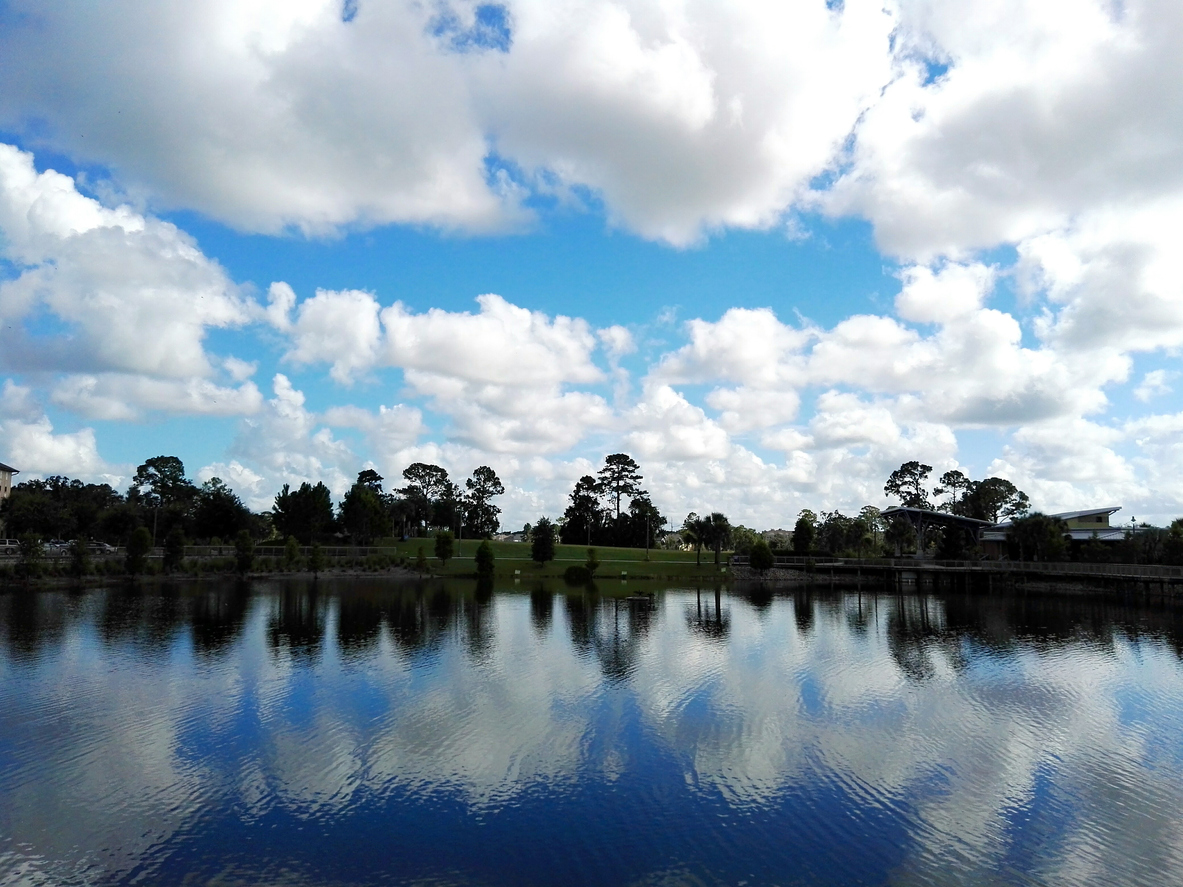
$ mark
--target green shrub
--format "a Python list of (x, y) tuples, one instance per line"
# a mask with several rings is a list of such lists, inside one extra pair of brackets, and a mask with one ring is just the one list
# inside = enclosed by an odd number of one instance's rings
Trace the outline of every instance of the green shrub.
[(587, 552), (585, 567), (589, 577), (593, 577), (600, 564), (596, 549), (588, 547)]
[(587, 585), (592, 579), (592, 575), (585, 565), (570, 565), (564, 572), (564, 581), (570, 585)]
[(444, 530), (436, 533), (434, 549), (436, 558), (440, 560), (442, 564), (446, 565), (447, 560), (453, 556), (454, 538), (452, 533), (448, 530)]
[(548, 518), (542, 516), (533, 529), (531, 535), (532, 539), (531, 554), (532, 560), (541, 565), (553, 560), (555, 556), (555, 537), (554, 526)]
[(775, 563), (775, 559), (767, 542), (762, 537), (757, 537), (752, 543), (749, 556), (751, 568), (757, 572), (762, 574), (773, 567)]
[(16, 567), (16, 573), (23, 578), (34, 578), (42, 573), (44, 566), (44, 546), (39, 535), (30, 531), (19, 536), (19, 558)]
[(249, 530), (241, 529), (235, 539), (235, 565), (239, 575), (244, 576), (251, 572), (254, 562), (255, 543)]
[(326, 559), (321, 546), (317, 543), (312, 546), (308, 559), (308, 567), (315, 576), (325, 568)]
[(85, 537), (78, 537), (71, 542), (69, 551), (70, 555), (69, 570), (71, 575), (79, 578), (89, 573), (91, 569), (88, 541)]
[(492, 576), (494, 572), (495, 558), (493, 550), (488, 540), (484, 540), (478, 547), (475, 554), (475, 559), (478, 576), (485, 577)]
[(186, 541), (183, 530), (180, 526), (175, 526), (165, 538), (163, 554), (163, 570), (170, 573), (180, 568), (184, 558)]
[(148, 562), (148, 556), (152, 548), (152, 536), (146, 527), (139, 527), (131, 534), (127, 546), (125, 562), (125, 568), (127, 573), (133, 576), (141, 575), (145, 572)]
[(300, 558), (300, 549), (298, 540), (293, 536), (289, 535), (284, 546), (284, 565), (287, 570), (293, 570), (297, 568)]

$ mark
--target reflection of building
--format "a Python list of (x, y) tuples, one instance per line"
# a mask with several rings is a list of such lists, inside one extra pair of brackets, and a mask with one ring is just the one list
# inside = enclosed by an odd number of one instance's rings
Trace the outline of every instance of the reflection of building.
[(8, 498), (11, 492), (12, 480), (13, 475), (20, 472), (16, 469), (11, 467), (3, 463), (0, 463), (0, 500)]
[[(1110, 516), (1120, 510), (1120, 506), (1114, 506), (1051, 514), (1047, 516), (1062, 521), (1066, 524), (1066, 535), (1075, 543), (1085, 544), (1092, 540), (1104, 543), (1117, 543), (1123, 541), (1131, 528), (1111, 526)], [(985, 554), (992, 557), (1005, 557), (1007, 553), (1007, 534), (1012, 528), (1012, 521), (1008, 520), (981, 532), (980, 538), (982, 547)]]

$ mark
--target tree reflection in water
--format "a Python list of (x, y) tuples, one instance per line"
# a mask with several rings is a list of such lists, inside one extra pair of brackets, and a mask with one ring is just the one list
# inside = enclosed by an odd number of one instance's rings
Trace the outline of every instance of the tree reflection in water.
[(491, 579), (483, 578), (478, 580), (471, 599), (459, 595), (458, 600), (463, 617), (468, 650), (471, 656), (479, 662), (487, 660), (495, 644), (495, 639), (493, 633), (495, 625), (491, 614), (491, 605), (493, 585)]
[[(486, 657), (496, 642), (496, 593), (489, 583), (322, 578), (317, 582), (300, 579), (182, 583), (126, 583), (90, 590), (16, 590), (0, 593), (0, 647), (11, 662), (35, 658), (62, 641), (73, 625), (91, 623), (104, 646), (128, 649), (149, 660), (167, 654), (188, 633), (195, 653), (205, 659), (224, 656), (239, 642), (251, 621), (252, 605), (266, 608), (265, 633), (271, 649), (311, 661), (321, 653), (330, 613), (335, 612), (335, 638), (344, 657), (375, 656), (384, 632), (397, 650), (414, 657), (433, 651), (458, 629), (473, 657)], [(1183, 659), (1183, 607), (1168, 599), (1131, 599), (1117, 595), (1011, 594), (973, 588), (949, 593), (877, 593), (752, 584), (724, 593), (721, 588), (698, 590), (684, 606), (684, 622), (694, 635), (723, 642), (730, 636), (733, 606), (741, 605), (764, 617), (777, 599), (790, 598), (794, 621), (801, 636), (813, 636), (821, 619), (862, 635), (881, 631), (893, 659), (909, 678), (924, 681), (934, 676), (936, 657), (958, 668), (965, 661), (964, 643), (1002, 652), (1024, 649), (1051, 651), (1085, 640), (1101, 649), (1113, 649), (1124, 640), (1159, 639)], [(563, 593), (561, 601), (574, 649), (597, 659), (604, 674), (616, 680), (633, 673), (641, 642), (662, 612), (585, 589)], [(540, 638), (553, 628), (555, 593), (543, 584), (529, 592), (529, 619)]]
[(450, 600), (436, 589), (429, 597), (425, 583), (419, 582), (403, 590), (386, 612), (387, 623), (393, 642), (405, 653), (414, 657), (439, 647), (446, 632), (450, 613)]
[(844, 610), (847, 626), (858, 635), (866, 635), (873, 623), (876, 611), (877, 599), (872, 595), (866, 595), (859, 591), (853, 595), (855, 601), (851, 602), (848, 596)]
[(47, 594), (23, 589), (6, 594), (0, 594), (0, 634), (8, 657), (15, 661), (32, 660), (42, 655), (45, 648), (57, 644), (63, 636), (70, 617), (71, 603), (65, 594)]
[(198, 589), (192, 598), (191, 623), (194, 647), (198, 655), (209, 658), (225, 654), (240, 636), (243, 630), (251, 597), (251, 587), (249, 582), (240, 580), (231, 584)]
[(383, 621), (390, 606), (389, 595), (383, 595), (380, 589), (360, 588), (354, 593), (345, 593), (338, 596), (336, 628), (337, 641), (343, 657), (347, 659), (354, 659), (371, 655), (377, 648), (380, 638)]
[(776, 883), (795, 871), (799, 880), (850, 883), (1029, 883), (1079, 884), (1081, 846), (1097, 874), (1089, 883), (1178, 883), (1178, 740), (1183, 610), (1176, 601), (971, 592), (909, 594), (766, 586), (663, 590), (652, 606), (582, 589), (556, 597), (544, 584), (520, 594), (463, 581), (322, 578), (316, 583), (294, 579), (0, 593), (1, 798), (11, 880), (69, 884), (100, 868), (103, 882), (377, 883), (414, 882)]
[(799, 632), (803, 635), (809, 635), (814, 625), (814, 602), (812, 592), (808, 588), (794, 593), (793, 600), (793, 606), (794, 618)]
[(613, 681), (625, 680), (635, 672), (642, 647), (642, 640), (651, 629), (655, 618), (653, 605), (649, 600), (639, 601), (600, 596), (594, 585), (580, 593), (566, 593), (563, 598), (566, 617), (573, 646), (582, 655), (595, 657), (604, 676)]
[[(887, 614), (886, 635), (890, 653), (905, 675), (914, 680), (921, 681), (930, 679), (936, 675), (936, 667), (933, 656), (936, 647), (949, 647), (944, 643), (943, 622), (940, 604), (927, 596), (909, 596), (897, 597)], [(929, 609), (936, 609), (935, 620)], [(952, 649), (946, 649), (951, 653), (957, 652)]]
[(549, 633), (553, 619), (554, 593), (540, 586), (530, 593), (530, 601), (531, 621), (536, 632), (541, 638)]
[(419, 581), (394, 583), (381, 579), (362, 579), (323, 585), (337, 600), (337, 637), (343, 656), (358, 657), (373, 654), (385, 629), (396, 648), (415, 658), (434, 651), (454, 629), (460, 629), (470, 653), (477, 661), (487, 657), (495, 645), (495, 623), (492, 617), (495, 586), (488, 578), (472, 584), (463, 582)]
[(581, 592), (581, 593), (567, 593), (564, 597), (564, 606), (572, 642), (577, 651), (586, 652), (591, 649), (594, 639), (594, 630), (599, 610), (591, 603), (591, 596)]
[(326, 601), (319, 592), (318, 579), (285, 583), (273, 605), (268, 630), (268, 638), (272, 651), (277, 654), (284, 653), (299, 661), (310, 663), (316, 660), (321, 651), (324, 637)]
[(600, 621), (600, 630), (594, 635), (595, 650), (603, 674), (613, 682), (628, 679), (636, 670), (643, 640), (651, 629), (655, 615), (653, 603), (648, 600), (611, 598), (599, 601), (604, 617)]
[(133, 649), (141, 656), (154, 659), (163, 658), (186, 627), (190, 618), (189, 607), (190, 601), (182, 596), (183, 590), (176, 583), (144, 584), (128, 582), (110, 590), (104, 595), (99, 620), (100, 636), (107, 646)]
[(774, 586), (761, 582), (754, 585), (749, 585), (738, 589), (738, 595), (742, 597), (763, 617), (769, 612), (774, 596)]
[(720, 585), (713, 588), (713, 605), (709, 594), (704, 605), (702, 589), (696, 589), (696, 599), (694, 607), (688, 608), (685, 613), (687, 626), (696, 634), (717, 641), (723, 641), (729, 636), (731, 623), (730, 610), (724, 611), (722, 607), (722, 594)]

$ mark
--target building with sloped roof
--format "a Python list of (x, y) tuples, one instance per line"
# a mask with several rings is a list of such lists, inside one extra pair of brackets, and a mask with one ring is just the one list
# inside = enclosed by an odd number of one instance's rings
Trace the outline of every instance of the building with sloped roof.
[[(1112, 506), (1051, 514), (1047, 516), (1063, 521), (1066, 526), (1066, 534), (1073, 542), (1083, 544), (1093, 540), (1105, 543), (1118, 543), (1125, 539), (1132, 528), (1112, 525), (1110, 519), (1113, 514), (1121, 510), (1121, 506)], [(1005, 556), (1007, 552), (1007, 535), (1014, 521), (1008, 520), (981, 532), (980, 541), (984, 552), (989, 556)]]
[[(1005, 558), (1008, 554), (1007, 536), (1013, 525), (1013, 519), (997, 524), (935, 510), (898, 506), (885, 509), (881, 514), (886, 518), (901, 518), (910, 523), (920, 536), (930, 527), (953, 528), (967, 531), (980, 546), (984, 555), (993, 558)], [(1119, 505), (1052, 514), (1047, 516), (1063, 521), (1066, 526), (1066, 535), (1075, 543), (1083, 544), (1093, 540), (1105, 543), (1120, 543), (1131, 532), (1137, 532), (1136, 528), (1111, 525), (1110, 516), (1122, 509)]]
[[(20, 472), (18, 470), (1, 462), (0, 464), (0, 502), (10, 497), (12, 486), (12, 476)], [(0, 535), (4, 534), (6, 528), (3, 516), (0, 516)]]
[(19, 470), (0, 462), (0, 500), (8, 498), (11, 492), (12, 480), (12, 475), (19, 473)]

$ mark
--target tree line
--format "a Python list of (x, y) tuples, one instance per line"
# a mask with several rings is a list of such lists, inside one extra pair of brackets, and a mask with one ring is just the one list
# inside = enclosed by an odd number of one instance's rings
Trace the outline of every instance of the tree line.
[(344, 538), (361, 546), (399, 530), (404, 535), (423, 535), (439, 527), (472, 538), (488, 538), (498, 531), (500, 510), (492, 501), (505, 488), (491, 467), (479, 466), (462, 486), (451, 481), (446, 470), (436, 465), (415, 462), (402, 472), (404, 486), (387, 493), (382, 487), (383, 477), (370, 468), (362, 471), (336, 508), (329, 489), (323, 482), (300, 484), (295, 490), (285, 483), (268, 512), (255, 513), (217, 476), (199, 485), (187, 478), (182, 460), (174, 456), (156, 456), (139, 466), (125, 495), (106, 484), (91, 484), (59, 475), (14, 484), (9, 498), (0, 503), (0, 517), (9, 536), (32, 534), (43, 540), (89, 539), (113, 545), (126, 545), (137, 529), (146, 528), (153, 546), (172, 536), (195, 542), (228, 542), (246, 531), (253, 540), (293, 537), (304, 545)]
[[(928, 486), (933, 467), (913, 460), (892, 471), (884, 486), (884, 493), (899, 500), (902, 506), (948, 513), (997, 524), (1009, 521), (1006, 540), (1009, 558), (1019, 560), (1183, 565), (1183, 517), (1163, 529), (1144, 524), (1129, 528), (1120, 542), (1103, 542), (1095, 537), (1084, 541), (1072, 540), (1064, 520), (1032, 510), (1029, 496), (1005, 478), (991, 477), (975, 481), (956, 469), (943, 473), (935, 486)], [(802, 509), (794, 527), (791, 546), (794, 555), (823, 554), (856, 557), (898, 556), (906, 552), (920, 552), (944, 559), (963, 559), (981, 556), (970, 533), (954, 527), (929, 526), (920, 540), (913, 525), (903, 517), (885, 517), (877, 507), (867, 505), (852, 517), (837, 511), (817, 513)]]
[[(995, 477), (974, 481), (958, 470), (947, 471), (941, 477), (937, 486), (929, 493), (926, 483), (933, 470), (931, 466), (910, 460), (891, 473), (884, 487), (885, 494), (898, 498), (904, 507), (934, 510), (996, 523), (1008, 518), (1021, 517), (1030, 511), (1030, 498), (1007, 479)], [(934, 503), (933, 497), (944, 497), (942, 501)]]
[[(123, 546), (142, 527), (152, 544), (238, 540), (244, 534), (254, 541), (294, 539), (305, 545), (333, 541), (368, 545), (378, 538), (438, 535), (487, 540), (499, 530), (501, 509), (493, 501), (506, 490), (493, 469), (482, 465), (460, 484), (441, 466), (416, 461), (402, 471), (402, 485), (386, 491), (382, 475), (365, 468), (336, 507), (324, 482), (283, 485), (267, 512), (255, 513), (217, 476), (199, 485), (188, 478), (180, 458), (159, 455), (138, 466), (125, 495), (109, 486), (57, 476), (17, 483), (0, 508), (7, 536), (33, 535), (43, 540), (89, 539)], [(693, 547), (698, 563), (705, 548), (718, 563), (724, 550), (747, 555), (764, 545), (776, 553), (816, 553), (868, 557), (920, 550), (951, 559), (974, 556), (972, 537), (953, 528), (929, 528), (921, 541), (907, 520), (885, 518), (878, 508), (868, 505), (856, 513), (800, 511), (790, 540), (732, 524), (722, 512), (689, 513), (676, 533), (666, 534), (667, 520), (653, 504), (637, 462), (626, 453), (609, 454), (597, 473), (579, 478), (557, 523), (543, 517), (528, 534), (544, 558), (556, 542), (589, 546), (654, 547), (670, 544)], [(889, 474), (883, 491), (907, 507), (930, 509), (996, 523), (1011, 519), (1010, 542), (1013, 558), (1047, 560), (1071, 558), (1098, 562), (1183, 563), (1183, 518), (1163, 529), (1141, 525), (1120, 544), (1071, 543), (1060, 521), (1031, 510), (1029, 497), (1006, 478), (990, 477), (976, 481), (957, 470), (944, 472), (936, 485), (929, 484), (933, 467), (911, 460)]]
[(526, 524), (523, 535), (531, 544), (533, 558), (541, 564), (554, 558), (554, 543), (587, 546), (589, 550), (588, 573), (594, 573), (595, 547), (657, 548), (667, 544), (672, 535), (678, 545), (691, 545), (697, 550), (696, 559), (701, 563), (702, 549), (713, 550), (716, 562), (731, 543), (733, 527), (723, 513), (716, 512), (700, 517), (694, 512), (688, 515), (679, 531), (667, 534), (665, 528), (670, 522), (653, 503), (650, 494), (641, 484), (643, 477), (639, 464), (626, 452), (606, 455), (602, 466), (595, 475), (584, 475), (577, 480), (568, 498), (568, 505), (556, 522), (542, 516), (533, 526)]
[(595, 476), (585, 475), (578, 480), (568, 498), (569, 503), (558, 523), (559, 540), (566, 544), (646, 548), (656, 546), (656, 540), (663, 532), (667, 520), (652, 503), (649, 493), (641, 485), (640, 466), (627, 454), (617, 453), (606, 456), (603, 465)]
[(0, 509), (6, 533), (13, 537), (32, 533), (45, 540), (91, 539), (115, 545), (125, 545), (137, 528), (146, 527), (152, 540), (163, 539), (176, 530), (191, 539), (234, 538), (243, 529), (260, 538), (270, 535), (270, 524), (266, 516), (253, 514), (219, 477), (198, 485), (186, 477), (183, 462), (175, 456), (156, 456), (139, 466), (125, 495), (106, 484), (91, 484), (59, 475), (15, 484)]
[(372, 469), (362, 470), (334, 513), (329, 489), (322, 483), (304, 483), (294, 490), (285, 484), (275, 498), (270, 516), (276, 532), (283, 537), (292, 536), (307, 544), (341, 532), (357, 544), (365, 545), (398, 532), (404, 537), (427, 535), (434, 531), (449, 531), (461, 537), (489, 539), (498, 531), (501, 510), (492, 500), (505, 492), (504, 486), (492, 468), (480, 465), (461, 486), (451, 480), (446, 470), (438, 465), (415, 462), (401, 472), (405, 485), (388, 492), (383, 489), (384, 478)]
[[(867, 504), (855, 515), (846, 515), (837, 510), (818, 514), (808, 509), (800, 511), (793, 529), (791, 550), (798, 555), (817, 553), (855, 557), (897, 556), (907, 551), (931, 551), (941, 558), (958, 559), (973, 556), (973, 537), (966, 531), (951, 527), (928, 527), (920, 540), (912, 523), (898, 516), (885, 517), (879, 508)], [(933, 467), (914, 460), (904, 463), (890, 474), (884, 485), (884, 494), (899, 500), (902, 507), (936, 511), (996, 523), (1025, 516), (1030, 512), (1030, 498), (1007, 479), (995, 477), (974, 481), (958, 469), (945, 472), (934, 487), (928, 486)]]

